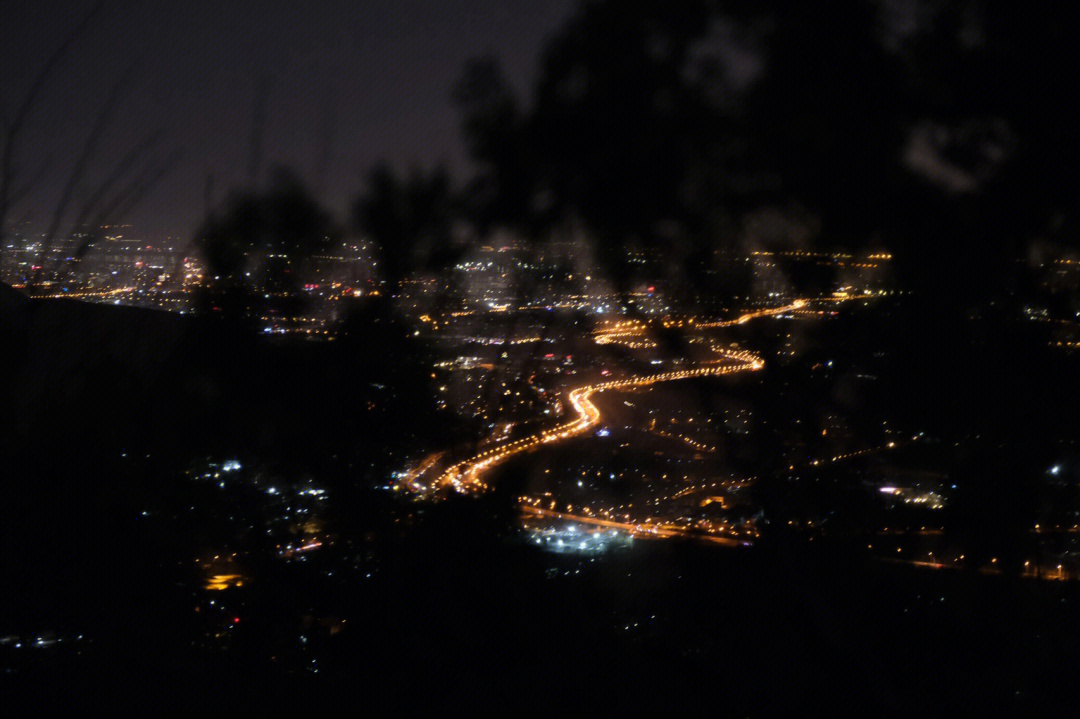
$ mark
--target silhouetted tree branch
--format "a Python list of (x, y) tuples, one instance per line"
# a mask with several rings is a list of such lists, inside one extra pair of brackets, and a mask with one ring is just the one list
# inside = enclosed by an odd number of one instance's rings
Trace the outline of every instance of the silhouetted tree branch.
[(62, 190), (50, 225), (45, 235), (42, 256), (43, 260), (28, 284), (27, 292), (32, 292), (39, 280), (44, 267), (44, 258), (47, 258), (78, 184), (82, 181), (88, 164), (97, 148), (98, 143), (112, 121), (113, 116), (130, 84), (136, 64), (132, 62), (114, 86), (101, 109), (89, 134), (84, 142), (83, 147), (70, 172), (67, 182)]
[(3, 140), (0, 152), (0, 255), (2, 255), (3, 240), (6, 231), (7, 215), (19, 197), (23, 196), (33, 187), (33, 183), (26, 185), (16, 193), (13, 188), (16, 176), (15, 158), (22, 132), (37, 103), (40, 94), (60, 64), (70, 52), (75, 43), (84, 35), (105, 6), (105, 0), (98, 0), (59, 44), (55, 51), (50, 55), (34, 77), (28, 90), (9, 118), (5, 114), (3, 126)]
[[(326, 248), (338, 231), (332, 218), (308, 192), (300, 178), (285, 166), (272, 169), (270, 182), (265, 189), (239, 191), (232, 194), (222, 212), (211, 214), (197, 232), (195, 241), (213, 276), (211, 291), (219, 295), (231, 295), (235, 300), (250, 292), (270, 293), (283, 302), (295, 299), (299, 272), (310, 257)], [(284, 309), (287, 316), (295, 314), (296, 307)], [(242, 312), (237, 306), (229, 311)]]
[(379, 164), (368, 173), (365, 189), (353, 206), (353, 220), (357, 229), (378, 244), (381, 274), (394, 288), (415, 270), (432, 270), (448, 267), (459, 256), (462, 249), (454, 244), (451, 236), (457, 212), (449, 177), (444, 168), (438, 168), (427, 175), (415, 168), (407, 178), (399, 178), (387, 164)]

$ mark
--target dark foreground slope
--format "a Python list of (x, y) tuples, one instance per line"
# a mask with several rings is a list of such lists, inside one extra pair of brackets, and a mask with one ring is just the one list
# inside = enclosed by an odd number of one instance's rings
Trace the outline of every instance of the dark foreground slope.
[(0, 318), (0, 343), (5, 359), (0, 385), (2, 428), (0, 435), (0, 524), (3, 528), (1, 631), (14, 630), (29, 616), (121, 621), (109, 602), (167, 562), (190, 548), (148, 546), (136, 523), (147, 505), (184, 507), (188, 499), (175, 479), (197, 457), (254, 457), (315, 473), (332, 464), (334, 474), (360, 486), (401, 464), (403, 450), (425, 444), (425, 434), (441, 431), (420, 366), (424, 349), (412, 345), (384, 306), (357, 306), (344, 335), (337, 342), (273, 342), (225, 324), (143, 309), (50, 300), (29, 300), (4, 285)]

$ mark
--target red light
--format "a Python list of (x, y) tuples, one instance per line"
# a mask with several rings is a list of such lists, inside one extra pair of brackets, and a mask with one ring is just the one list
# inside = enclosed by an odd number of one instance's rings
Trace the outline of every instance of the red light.
[(234, 625), (239, 623), (240, 622), (240, 618), (238, 617), (234, 617), (233, 619), (233, 623)]
[(651, 293), (655, 291), (655, 286), (650, 286), (647, 288), (649, 293)]

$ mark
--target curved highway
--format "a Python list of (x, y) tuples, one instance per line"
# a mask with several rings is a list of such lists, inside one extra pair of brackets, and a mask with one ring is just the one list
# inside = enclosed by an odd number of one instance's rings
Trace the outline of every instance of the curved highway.
[[(485, 491), (488, 487), (484, 478), (492, 468), (512, 457), (542, 445), (558, 442), (583, 434), (600, 423), (600, 411), (591, 400), (592, 395), (608, 390), (631, 389), (658, 383), (697, 377), (722, 375), (759, 370), (764, 367), (764, 360), (750, 352), (724, 349), (713, 345), (712, 350), (718, 357), (693, 369), (634, 377), (588, 385), (574, 389), (567, 396), (575, 416), (573, 420), (523, 438), (487, 449), (444, 470), (432, 484), (432, 490), (452, 488), (460, 492)], [(641, 322), (629, 321), (597, 333), (594, 339), (600, 344), (621, 342), (632, 347), (649, 345), (635, 340), (644, 332), (645, 326)], [(797, 300), (792, 304), (770, 309), (748, 312), (734, 319), (689, 326), (703, 329), (741, 324), (755, 318), (785, 313), (805, 306), (808, 300)], [(414, 482), (421, 472), (417, 472), (404, 484), (415, 490)], [(433, 462), (426, 462), (421, 465), (426, 472)]]

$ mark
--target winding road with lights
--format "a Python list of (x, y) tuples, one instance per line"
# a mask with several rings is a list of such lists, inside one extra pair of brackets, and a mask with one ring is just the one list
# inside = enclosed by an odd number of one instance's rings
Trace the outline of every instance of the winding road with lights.
[[(512, 457), (540, 446), (566, 440), (584, 433), (600, 423), (600, 411), (591, 400), (593, 395), (603, 391), (633, 389), (657, 383), (709, 376), (718, 376), (759, 370), (764, 367), (764, 359), (750, 352), (730, 350), (713, 346), (712, 350), (716, 357), (707, 364), (690, 369), (603, 382), (573, 389), (567, 397), (576, 418), (557, 426), (511, 442), (492, 447), (446, 468), (431, 485), (431, 490), (452, 489), (464, 493), (486, 491), (489, 487), (484, 478), (492, 468)], [(634, 321), (629, 321), (597, 332), (595, 339), (598, 344), (623, 343), (632, 347), (643, 343), (633, 340), (645, 333), (645, 324)], [(805, 307), (808, 301), (800, 299), (786, 306), (748, 312), (730, 320), (688, 325), (697, 330), (742, 324), (756, 318), (781, 314)], [(422, 486), (415, 481), (435, 463), (430, 457), (415, 471), (409, 475), (403, 485), (414, 491), (422, 491)]]

